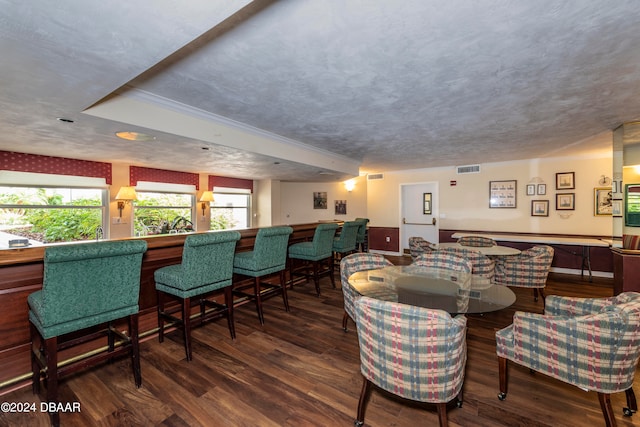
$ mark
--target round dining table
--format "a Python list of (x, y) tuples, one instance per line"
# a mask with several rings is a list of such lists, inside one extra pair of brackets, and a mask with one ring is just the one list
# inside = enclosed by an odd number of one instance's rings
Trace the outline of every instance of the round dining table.
[(356, 272), (349, 277), (349, 284), (361, 295), (381, 300), (397, 302), (421, 307), (444, 310), (451, 314), (478, 313), (485, 313), (503, 309), (513, 304), (516, 299), (514, 292), (506, 286), (490, 284), (477, 288), (473, 287), (471, 281), (471, 274), (444, 268), (426, 267), (411, 265), (405, 266), (391, 266), (380, 269)]

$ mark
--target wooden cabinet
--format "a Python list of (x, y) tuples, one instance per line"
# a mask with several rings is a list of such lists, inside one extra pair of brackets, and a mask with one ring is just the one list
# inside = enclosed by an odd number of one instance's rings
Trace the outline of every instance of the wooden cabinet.
[(628, 292), (632, 291), (636, 292), (640, 292), (640, 250), (632, 250), (616, 248), (612, 248), (613, 258), (614, 280), (614, 294), (616, 295), (623, 292)]

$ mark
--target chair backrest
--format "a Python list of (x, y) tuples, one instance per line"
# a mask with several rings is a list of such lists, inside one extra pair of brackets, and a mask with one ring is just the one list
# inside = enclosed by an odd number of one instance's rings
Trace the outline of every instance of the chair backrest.
[(472, 265), (472, 274), (475, 276), (481, 276), (485, 278), (492, 279), (495, 274), (495, 262), (487, 256), (477, 251), (461, 248), (442, 248), (439, 252), (450, 253), (469, 260)]
[(333, 245), (333, 249), (341, 252), (354, 251), (356, 248), (356, 242), (358, 230), (360, 226), (360, 223), (353, 221), (347, 221), (343, 223), (342, 229), (339, 236), (335, 240)]
[(458, 255), (439, 250), (420, 255), (412, 264), (417, 266), (443, 268), (467, 273), (471, 274), (473, 269), (471, 261)]
[(431, 252), (435, 250), (432, 246), (432, 243), (428, 241), (421, 237), (415, 236), (408, 239), (410, 254), (413, 260), (414, 260), (419, 256), (427, 252)]
[(348, 283), (349, 277), (356, 272), (378, 269), (394, 265), (382, 255), (370, 253), (354, 253), (343, 258), (340, 263), (340, 269), (341, 285), (343, 293), (344, 305), (344, 309), (351, 318), (355, 320), (355, 308), (354, 303), (355, 299), (361, 295)]
[(452, 318), (446, 311), (429, 309), (394, 302), (382, 301), (360, 296), (355, 302), (356, 320), (360, 350), (361, 372), (364, 377), (379, 387), (391, 393), (415, 401), (437, 403), (448, 402), (458, 395), (463, 384), (467, 353), (466, 340), (466, 318), (462, 315)]
[[(109, 312), (116, 312), (120, 309), (138, 306), (142, 257), (147, 247), (146, 241), (140, 240), (96, 242), (46, 247), (44, 257), (44, 276), (43, 276), (41, 321), (43, 325), (59, 324), (86, 318)], [(85, 327), (94, 325), (90, 323)]]
[(480, 247), (489, 247), (497, 245), (493, 239), (481, 236), (464, 236), (459, 238), (457, 242), (463, 246)]
[(327, 258), (332, 256), (333, 250), (333, 243), (335, 234), (339, 224), (333, 223), (324, 223), (317, 226), (313, 236), (312, 244), (314, 251), (318, 256), (322, 255), (326, 255)]
[(186, 236), (182, 258), (182, 282), (186, 289), (231, 279), (233, 275), (233, 262), (236, 243), (240, 238), (240, 232), (234, 230), (216, 231)]
[(293, 227), (285, 226), (260, 228), (256, 236), (253, 251), (253, 256), (256, 262), (256, 269), (261, 270), (277, 267), (284, 267), (286, 263), (289, 237), (293, 231)]
[(495, 281), (503, 285), (521, 287), (544, 287), (550, 270), (554, 254), (554, 249), (550, 246), (542, 245), (538, 245), (523, 251), (518, 255), (502, 257), (497, 260), (496, 265), (496, 270)]
[(356, 241), (358, 243), (363, 243), (365, 239), (366, 231), (369, 220), (368, 218), (356, 218), (355, 221), (359, 223), (359, 226)]

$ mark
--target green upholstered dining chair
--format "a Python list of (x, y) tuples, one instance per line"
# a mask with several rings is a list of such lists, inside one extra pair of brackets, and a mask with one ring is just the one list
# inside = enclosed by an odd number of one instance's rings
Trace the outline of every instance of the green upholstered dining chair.
[(345, 221), (343, 224), (339, 235), (334, 237), (332, 248), (333, 252), (334, 268), (335, 270), (335, 263), (339, 263), (341, 259), (345, 256), (355, 252), (356, 250), (356, 243), (358, 231), (360, 227), (360, 223), (355, 221)]
[[(236, 243), (240, 238), (240, 233), (236, 231), (217, 231), (186, 236), (181, 263), (160, 268), (154, 272), (158, 302), (158, 313), (159, 341), (164, 342), (164, 321), (168, 320), (182, 327), (187, 361), (192, 360), (192, 355), (190, 334), (191, 330), (191, 314), (192, 298), (197, 298), (200, 308), (200, 324), (210, 318), (223, 316), (227, 318), (231, 339), (235, 338), (232, 289), (233, 263)], [(181, 301), (181, 306), (177, 309), (171, 309), (165, 310), (165, 298), (166, 294)], [(224, 305), (208, 297), (210, 295), (219, 290), (224, 290)], [(213, 311), (206, 312), (206, 307), (213, 307)], [(181, 310), (181, 318), (174, 316)]]
[[(296, 243), (288, 247), (288, 252), (290, 260), (290, 276), (293, 284), (295, 275), (306, 277), (307, 281), (311, 277), (314, 279), (317, 295), (320, 296), (320, 291), (319, 278), (324, 275), (329, 275), (333, 288), (335, 288), (335, 284), (333, 260), (333, 243), (338, 224), (334, 223), (323, 223), (316, 227), (312, 241)], [(294, 266), (294, 260), (300, 260), (303, 262), (302, 266)]]
[[(141, 376), (138, 339), (138, 306), (142, 258), (147, 246), (146, 241), (130, 240), (126, 241), (96, 242), (46, 247), (44, 255), (43, 289), (28, 295), (29, 316), (32, 346), (31, 358), (32, 366), (32, 387), (35, 394), (40, 393), (40, 381), (42, 374), (46, 378), (47, 402), (58, 402), (58, 380), (63, 376), (123, 354), (130, 354), (136, 387), (141, 387)], [(106, 351), (98, 352), (58, 366), (58, 351), (82, 343), (107, 335)], [(124, 334), (111, 323), (124, 318), (128, 320), (128, 334)], [(59, 412), (50, 412), (52, 424), (59, 425)]]
[(372, 385), (392, 394), (411, 401), (434, 403), (437, 408), (440, 426), (448, 426), (447, 403), (455, 400), (458, 407), (462, 407), (462, 392), (467, 357), (466, 330), (467, 318), (463, 315), (452, 316), (443, 310), (430, 309), (389, 301), (382, 301), (366, 297), (361, 297), (355, 300), (355, 317), (357, 328), (363, 384), (359, 400), (355, 425), (361, 427), (364, 423), (366, 405), (372, 389)]
[(356, 218), (355, 221), (359, 223), (359, 226), (356, 241), (356, 250), (363, 252), (368, 252), (368, 246), (367, 225), (369, 222), (369, 218)]
[[(233, 273), (240, 275), (254, 277), (253, 283), (246, 285), (235, 285), (233, 290), (234, 294), (255, 302), (260, 323), (264, 325), (264, 320), (262, 304), (263, 297), (277, 292), (281, 292), (286, 311), (289, 311), (285, 274), (287, 257), (288, 241), (293, 229), (287, 226), (260, 228), (255, 239), (253, 251), (240, 252), (235, 255), (233, 266)], [(261, 281), (263, 277), (275, 274), (279, 273), (279, 285)], [(252, 288), (254, 292), (247, 292), (246, 288)]]

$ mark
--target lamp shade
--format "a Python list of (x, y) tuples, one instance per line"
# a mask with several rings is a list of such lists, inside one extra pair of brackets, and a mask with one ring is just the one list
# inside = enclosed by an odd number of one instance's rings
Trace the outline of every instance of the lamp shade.
[(124, 187), (121, 187), (117, 194), (115, 198), (117, 200), (127, 200), (129, 201), (138, 199), (134, 187), (126, 186), (122, 186)]
[(214, 200), (213, 192), (211, 191), (204, 191), (202, 194), (200, 199), (198, 200), (201, 202), (213, 202)]

